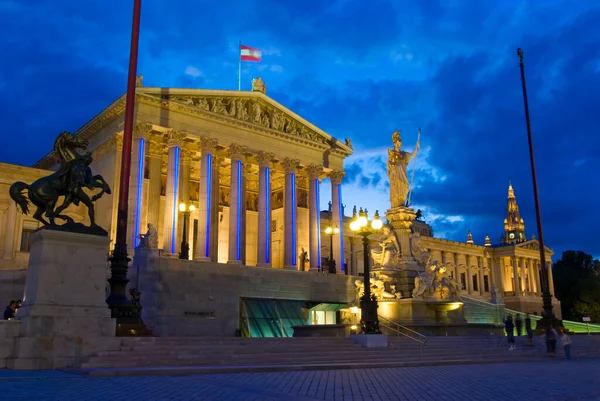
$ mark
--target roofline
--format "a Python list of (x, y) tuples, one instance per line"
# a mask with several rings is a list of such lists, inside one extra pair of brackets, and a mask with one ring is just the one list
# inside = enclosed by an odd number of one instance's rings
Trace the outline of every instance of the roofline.
[[(261, 92), (257, 91), (248, 91), (205, 89), (173, 88), (149, 87), (136, 87), (136, 95), (172, 95), (176, 94), (187, 95), (201, 94), (214, 96), (221, 95), (236, 97), (242, 96), (260, 98), (287, 113), (292, 117), (296, 119), (309, 128), (328, 139), (333, 144), (349, 156), (355, 151), (352, 148), (313, 124), (288, 108)], [(126, 94), (123, 94), (106, 107), (76, 131), (74, 135), (85, 138), (87, 133), (99, 124), (111, 122), (112, 118), (118, 116), (125, 107)], [(33, 165), (34, 168), (43, 168), (55, 164), (53, 157), (53, 151), (50, 151)]]

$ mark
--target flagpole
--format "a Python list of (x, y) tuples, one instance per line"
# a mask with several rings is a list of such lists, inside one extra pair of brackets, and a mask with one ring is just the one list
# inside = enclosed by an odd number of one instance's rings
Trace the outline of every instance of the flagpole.
[[(408, 196), (407, 205), (408, 206), (410, 206), (410, 200), (412, 193), (415, 173), (417, 161), (416, 154), (415, 155), (415, 159), (414, 159), (412, 175), (410, 187)], [(417, 143), (417, 145), (420, 141), (421, 127), (420, 129), (419, 127)], [(418, 149), (417, 152), (418, 154)]]
[(241, 91), (241, 40), (239, 41), (238, 54), (238, 90)]
[(517, 53), (519, 60), (524, 106), (531, 167), (537, 228), (541, 269), (541, 280), (540, 280), (542, 296), (542, 319), (537, 322), (536, 329), (538, 330), (545, 329), (549, 327), (559, 327), (563, 324), (556, 319), (553, 312), (552, 297), (549, 286), (549, 276), (551, 273), (546, 262), (545, 248), (542, 228), (542, 224), (538, 191), (537, 178), (532, 137), (529, 110), (524, 68), (524, 56), (522, 48), (518, 48)]

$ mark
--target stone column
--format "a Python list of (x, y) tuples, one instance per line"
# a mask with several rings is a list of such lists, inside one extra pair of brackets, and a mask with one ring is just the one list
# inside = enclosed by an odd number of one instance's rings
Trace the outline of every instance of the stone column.
[(320, 178), (323, 168), (321, 165), (309, 165), (307, 169), (309, 184), (309, 232), (310, 254), (310, 271), (318, 271), (321, 267), (321, 238), (320, 215)]
[(220, 221), (219, 212), (220, 208), (219, 204), (220, 194), (220, 170), (224, 160), (223, 158), (218, 156), (214, 158), (212, 174), (212, 188), (211, 203), (212, 201), (211, 210), (211, 225), (212, 229), (211, 236), (211, 251), (210, 260), (215, 263), (218, 262), (219, 256), (219, 241)]
[(526, 274), (526, 267), (524, 263), (524, 258), (519, 257), (521, 258), (518, 258), (519, 269), (521, 273), (521, 287), (524, 294), (527, 295), (528, 293), (528, 288)]
[(297, 270), (297, 209), (296, 186), (296, 174), (299, 162), (298, 160), (286, 158), (283, 163), (285, 170), (284, 223), (284, 269)]
[(217, 140), (201, 137), (200, 142), (201, 155), (200, 164), (199, 191), (198, 224), (198, 228), (197, 241), (194, 260), (209, 261), (211, 254), (212, 232), (215, 228), (211, 225), (212, 204), (213, 156), (216, 150)]
[(271, 163), (274, 157), (274, 154), (260, 151), (257, 155), (257, 160), (259, 164), (259, 182), (258, 205), (258, 230), (257, 253), (257, 266), (262, 267), (271, 267), (271, 219)]
[(139, 242), (139, 235), (142, 231), (141, 222), (144, 174), (145, 170), (145, 159), (147, 144), (147, 138), (152, 128), (152, 124), (144, 123), (135, 123), (133, 131), (130, 175), (129, 188), (128, 213), (127, 242), (131, 249), (135, 249)]
[(481, 257), (476, 257), (477, 262), (478, 266), (478, 279), (479, 283), (478, 284), (479, 293), (482, 297), (483, 296), (485, 291), (484, 284), (484, 266), (483, 261)]
[(229, 248), (228, 257), (228, 263), (233, 264), (242, 264), (242, 241), (241, 237), (242, 233), (242, 210), (246, 209), (241, 203), (243, 199), (242, 188), (242, 180), (243, 158), (247, 148), (236, 144), (232, 144), (229, 149), (229, 153), (231, 160), (230, 195), (229, 222), (229, 239), (228, 244)]
[(541, 295), (542, 293), (541, 283), (540, 278), (541, 280), (540, 270), (540, 266), (537, 262), (536, 260), (532, 260), (531, 262), (533, 266), (536, 285), (538, 294)]
[(182, 133), (174, 130), (169, 130), (167, 134), (168, 146), (168, 161), (164, 211), (163, 236), (163, 255), (173, 257), (177, 255), (179, 250), (176, 242), (177, 238), (177, 228), (179, 211), (178, 207), (179, 193), (180, 158), (181, 148), (184, 136)]
[(9, 202), (7, 216), (5, 228), (5, 235), (3, 247), (3, 252), (2, 259), (6, 260), (10, 260), (14, 259), (15, 243), (15, 236), (17, 217), (17, 208), (15, 202), (14, 203), (11, 198)]
[(473, 257), (469, 255), (465, 255), (466, 263), (467, 264), (466, 268), (467, 284), (467, 292), (470, 296), (471, 295), (473, 290), (473, 280), (471, 266), (472, 259)]
[(553, 273), (552, 264), (551, 262), (547, 262), (548, 267), (548, 271), (549, 289), (550, 293), (553, 297), (555, 296), (554, 289)]
[(452, 253), (451, 255), (451, 259), (454, 265), (454, 270), (455, 278), (458, 283), (461, 283), (461, 286), (460, 287), (462, 292), (462, 287), (464, 283), (463, 284), (461, 280), (460, 273), (460, 269), (458, 265), (458, 256), (456, 253)]
[(512, 256), (511, 259), (513, 266), (513, 273), (514, 277), (513, 284), (513, 291), (515, 292), (515, 296), (521, 296), (522, 291), (521, 288), (521, 284), (518, 269), (517, 258), (514, 256)]
[(241, 207), (241, 248), (241, 260), (243, 265), (247, 265), (246, 252), (247, 243), (246, 239), (247, 233), (247, 188), (248, 176), (250, 172), (250, 167), (248, 164), (244, 164), (242, 168), (242, 180)]
[(360, 243), (357, 243), (355, 238), (351, 237), (348, 239), (350, 240), (351, 254), (351, 269), (349, 273), (352, 275), (358, 276), (358, 269), (357, 250), (357, 245), (359, 249), (360, 247)]
[(333, 234), (333, 258), (336, 263), (336, 272), (339, 274), (344, 274), (344, 246), (342, 202), (342, 190), (341, 183), (345, 173), (342, 171), (332, 171), (329, 175), (332, 187), (331, 189), (332, 197), (332, 224), (333, 228), (338, 227), (339, 229), (339, 234)]
[[(180, 150), (180, 191), (179, 198), (177, 201), (177, 205), (181, 202), (189, 205), (189, 197), (190, 189), (189, 191), (191, 166), (191, 151), (183, 147)], [(181, 244), (183, 237), (183, 223), (184, 213), (179, 212), (178, 220), (182, 223), (178, 224), (177, 245)], [(193, 229), (189, 223), (187, 232), (188, 238), (185, 240), (189, 242), (189, 235)]]
[(160, 196), (161, 198), (162, 181), (161, 179), (163, 144), (155, 140), (150, 140), (147, 147), (149, 178), (149, 187), (147, 204), (148, 206), (148, 214), (147, 221), (157, 229), (159, 225)]
[(506, 282), (506, 274), (503, 261), (502, 258), (495, 258), (495, 259), (494, 263), (497, 269), (498, 275), (498, 281), (497, 286), (498, 288), (501, 292), (503, 296), (506, 291), (505, 280)]

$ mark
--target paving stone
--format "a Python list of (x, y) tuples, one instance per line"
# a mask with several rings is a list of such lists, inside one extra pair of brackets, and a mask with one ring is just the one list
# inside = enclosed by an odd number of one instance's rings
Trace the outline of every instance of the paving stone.
[(561, 360), (549, 360), (542, 362), (367, 369), (316, 371), (243, 373), (170, 376), (98, 377), (87, 377), (57, 372), (22, 372), (0, 371), (0, 399), (8, 401), (34, 400), (38, 401), (69, 400), (99, 401), (104, 400), (147, 400), (274, 401), (278, 400), (299, 401), (331, 400), (336, 401), (399, 400), (422, 401), (457, 400), (483, 401), (504, 400), (600, 400), (600, 359), (567, 361)]

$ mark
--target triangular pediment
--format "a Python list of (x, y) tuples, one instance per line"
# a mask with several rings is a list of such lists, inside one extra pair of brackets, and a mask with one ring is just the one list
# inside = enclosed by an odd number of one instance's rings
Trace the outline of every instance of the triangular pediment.
[(196, 89), (146, 88), (137, 88), (137, 102), (152, 99), (163, 107), (167, 107), (207, 117), (238, 124), (243, 124), (254, 129), (270, 131), (281, 135), (288, 136), (292, 139), (301, 140), (331, 148), (348, 155), (353, 152), (351, 143), (348, 139), (343, 143), (312, 124), (306, 120), (261, 92), (253, 91), (211, 90)]
[[(540, 251), (540, 245), (538, 241), (534, 239), (527, 241), (516, 245), (516, 247), (524, 249)], [(544, 248), (545, 248), (546, 253), (553, 253), (553, 251), (549, 248), (545, 246)]]

